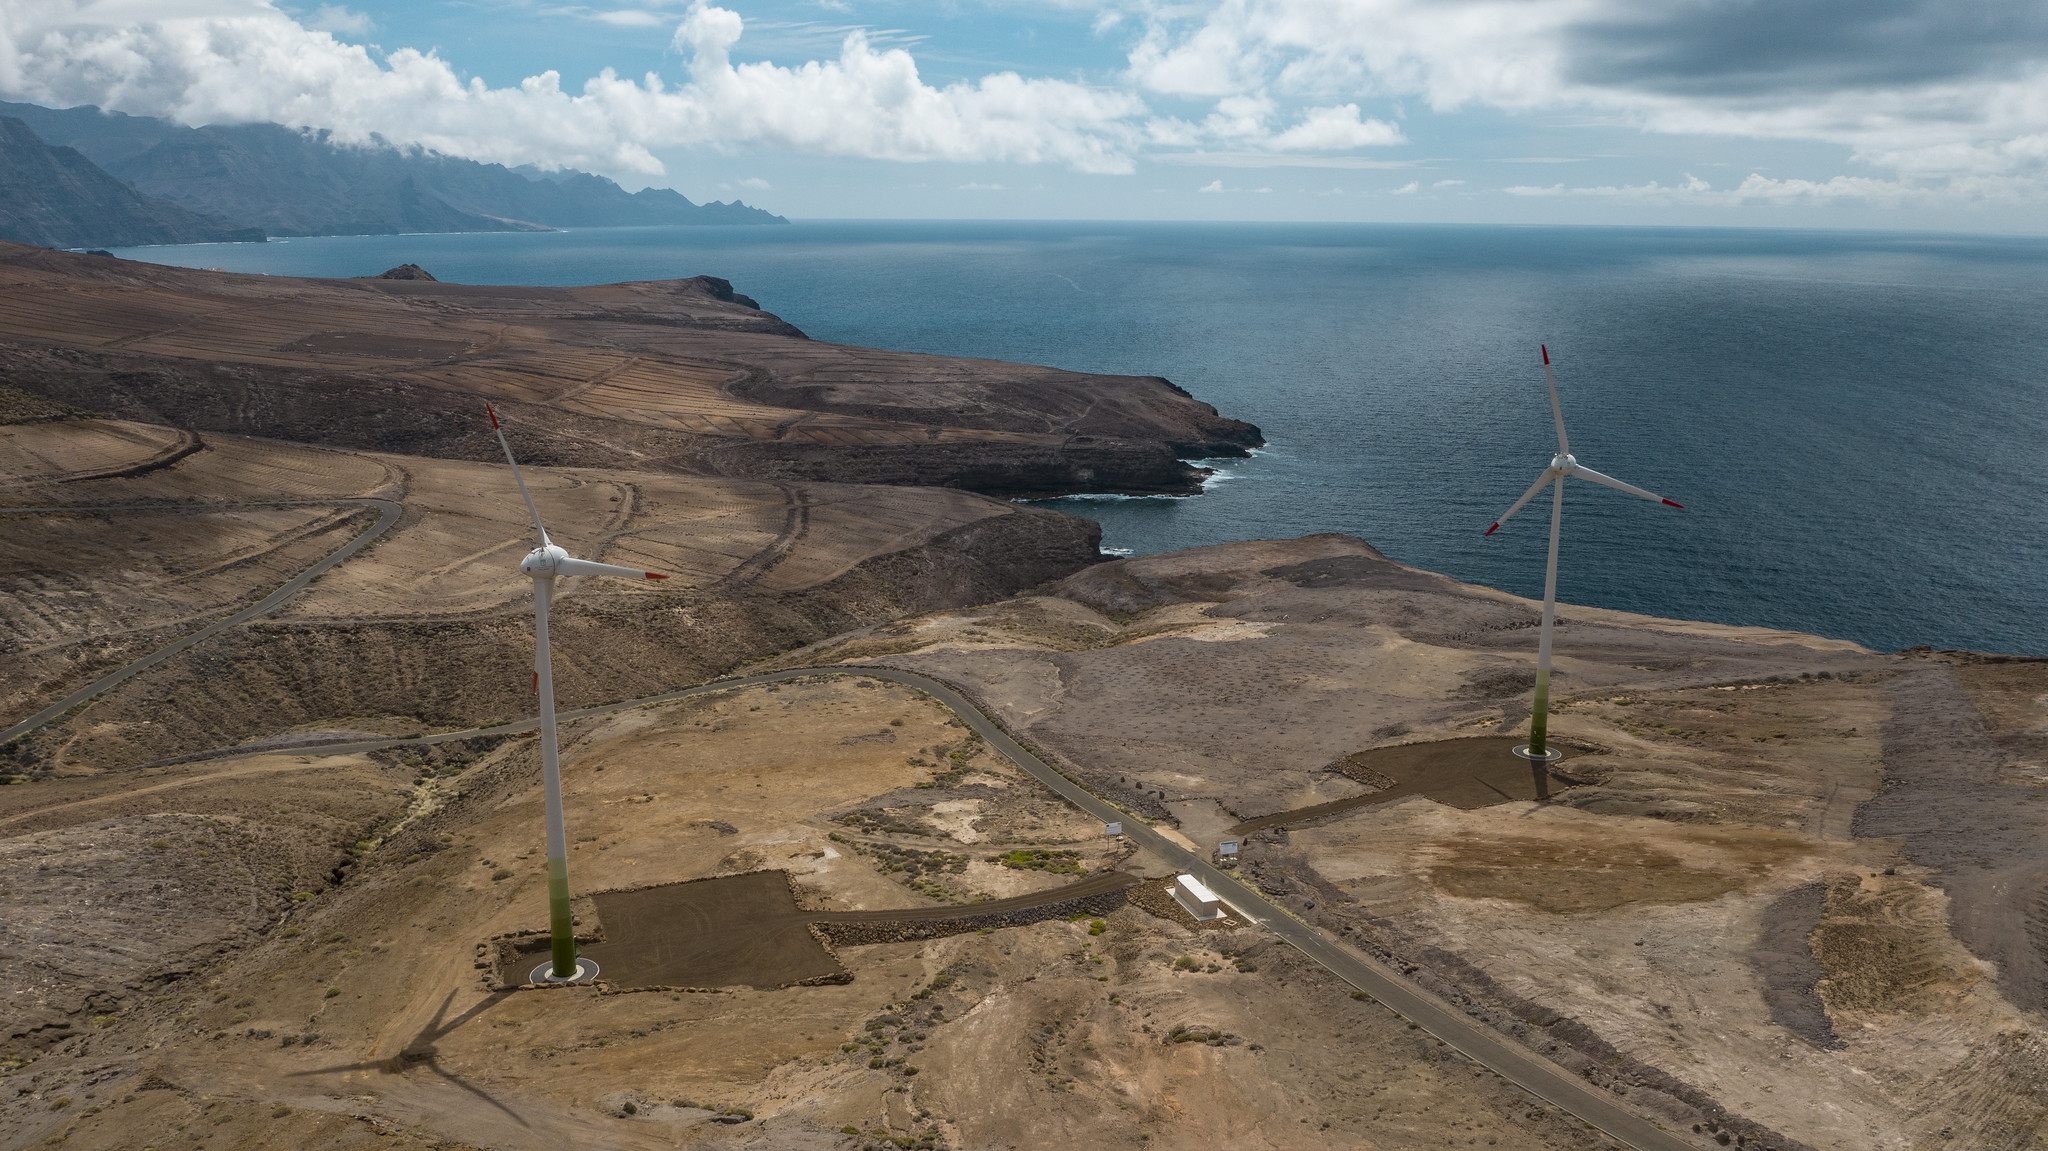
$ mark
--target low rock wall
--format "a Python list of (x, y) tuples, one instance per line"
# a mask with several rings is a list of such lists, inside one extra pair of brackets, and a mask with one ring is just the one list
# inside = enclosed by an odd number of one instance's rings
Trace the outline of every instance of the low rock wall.
[(1127, 891), (1117, 889), (1026, 908), (980, 915), (972, 914), (971, 905), (961, 907), (962, 915), (940, 919), (834, 921), (827, 919), (812, 924), (815, 931), (837, 946), (844, 946), (924, 940), (994, 928), (1017, 927), (1052, 919), (1067, 919), (1082, 915), (1102, 916), (1125, 906)]

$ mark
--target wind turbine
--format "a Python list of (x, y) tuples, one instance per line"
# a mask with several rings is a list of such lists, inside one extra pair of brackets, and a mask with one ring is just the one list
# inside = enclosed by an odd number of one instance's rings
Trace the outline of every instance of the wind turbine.
[(535, 525), (538, 546), (521, 561), (520, 569), (532, 578), (536, 621), (535, 690), (540, 699), (547, 842), (547, 863), (552, 961), (535, 968), (530, 978), (535, 983), (569, 983), (589, 980), (599, 973), (596, 962), (578, 958), (573, 934), (566, 860), (567, 846), (560, 782), (556, 718), (549, 641), (548, 609), (557, 576), (608, 575), (650, 580), (668, 579), (665, 574), (575, 559), (550, 541), (493, 408), (486, 402), (486, 410)]
[(1537, 675), (1534, 690), (1529, 744), (1514, 749), (1516, 755), (1533, 762), (1546, 763), (1562, 759), (1562, 753), (1546, 745), (1547, 717), (1553, 631), (1555, 616), (1558, 560), (1565, 477), (1576, 477), (1682, 510), (1682, 505), (1581, 465), (1571, 452), (1546, 346), (1540, 345), (1558, 442), (1558, 451), (1530, 488), (1485, 531), (1488, 537), (1548, 485), (1554, 484), (1543, 612), (1541, 619)]

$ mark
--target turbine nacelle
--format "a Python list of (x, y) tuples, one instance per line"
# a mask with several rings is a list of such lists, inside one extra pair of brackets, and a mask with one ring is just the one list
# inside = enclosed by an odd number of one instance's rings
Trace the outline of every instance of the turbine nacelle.
[(561, 564), (570, 558), (566, 550), (557, 545), (549, 543), (531, 551), (521, 562), (519, 566), (522, 572), (535, 578), (548, 578), (556, 575)]
[(1575, 456), (1566, 452), (1555, 455), (1549, 465), (1549, 470), (1565, 475), (1574, 475), (1578, 470), (1578, 462)]

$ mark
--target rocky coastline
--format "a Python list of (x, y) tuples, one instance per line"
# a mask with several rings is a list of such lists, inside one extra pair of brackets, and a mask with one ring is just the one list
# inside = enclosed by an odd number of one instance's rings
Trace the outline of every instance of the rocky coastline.
[(1255, 425), (1229, 418), (1160, 377), (1092, 375), (1039, 366), (868, 349), (817, 342), (716, 277), (565, 288), (459, 285), (421, 277), (315, 280), (197, 271), (17, 245), (0, 245), (6, 306), (0, 309), (0, 372), (12, 387), (75, 409), (155, 424), (353, 449), (486, 462), (498, 453), (478, 410), (487, 399), (507, 415), (522, 459), (554, 464), (763, 479), (953, 487), (1009, 498), (1088, 493), (1195, 495), (1208, 472), (1190, 459), (1243, 456), (1264, 441)]

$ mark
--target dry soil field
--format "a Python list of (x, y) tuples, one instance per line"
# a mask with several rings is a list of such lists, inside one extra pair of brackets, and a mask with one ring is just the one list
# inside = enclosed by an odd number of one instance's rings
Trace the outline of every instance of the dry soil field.
[(1735, 1133), (1826, 1148), (2030, 1147), (2048, 1120), (2048, 1045), (2041, 1039), (2048, 805), (2048, 662), (1920, 651), (1886, 657), (1816, 637), (1563, 609), (1552, 734), (1571, 749), (1552, 802), (1423, 793), (1395, 778), (1371, 779), (1372, 748), (1482, 737), (1525, 722), (1537, 609), (1526, 601), (1393, 565), (1345, 536), (1226, 546), (1096, 566), (1034, 596), (872, 628), (785, 660), (858, 659), (917, 669), (967, 687), (1014, 731), (1105, 796), (1171, 821), (1203, 845), (1250, 831), (1241, 870), (1304, 917), (1395, 958), (1474, 1013), (1620, 1090), (1713, 1103)]
[[(22, 955), (79, 978), (127, 981), (17, 1052), (6, 1122), (21, 1142), (64, 1133), (66, 1147), (200, 1146), (864, 1146), (889, 1138), (932, 1146), (1130, 1146), (1424, 1147), (1447, 1137), (1522, 1149), (1608, 1146), (1601, 1138), (1469, 1065), (1253, 930), (1198, 930), (1182, 915), (1124, 909), (909, 942), (839, 944), (831, 954), (847, 980), (783, 988), (753, 986), (782, 952), (755, 930), (753, 971), (703, 966), (705, 991), (501, 990), (485, 943), (537, 927), (545, 914), (534, 743), (516, 738), (435, 770), (388, 756), (276, 756), (144, 777), (155, 792), (81, 779), (63, 806), (12, 819), (9, 850), (50, 863), (16, 884), (9, 897), (41, 910), (85, 889), (124, 907), (119, 923), (48, 910), (21, 923)], [(584, 932), (609, 938), (606, 893), (729, 874), (782, 884), (807, 911), (932, 914), (981, 896), (1004, 899), (1061, 889), (1122, 860), (1122, 852), (919, 693), (851, 676), (711, 695), (573, 725), (565, 758), (574, 879)], [(262, 802), (290, 804), (317, 786), (363, 796), (341, 878), (283, 875), (274, 846), (250, 831)], [(174, 974), (150, 969), (150, 956), (79, 972), (77, 955), (111, 956), (133, 932), (180, 915), (195, 856), (216, 899), (247, 889), (260, 915), (206, 908)], [(706, 932), (741, 931), (777, 901), (729, 900), (706, 917)]]
[[(0, 1142), (126, 1149), (300, 1147), (1595, 1148), (1613, 1143), (1450, 1050), (1238, 916), (1199, 925), (1161, 893), (1169, 873), (1019, 769), (931, 697), (861, 672), (885, 663), (951, 682), (1068, 776), (1191, 845), (1243, 838), (1237, 873), (1293, 915), (1369, 954), (1701, 1148), (2030, 1148), (2048, 1117), (2042, 940), (2048, 937), (2048, 663), (1926, 651), (1884, 655), (1810, 636), (1563, 609), (1553, 733), (1572, 753), (1542, 782), (1505, 751), (1526, 714), (1535, 606), (1392, 563), (1347, 536), (1265, 541), (1097, 565), (1087, 524), (958, 491), (536, 467), (535, 500), (572, 551), (675, 573), (668, 588), (565, 586), (555, 651), (564, 706), (627, 701), (747, 667), (833, 671), (609, 710), (564, 725), (564, 768), (579, 928), (607, 978), (598, 987), (518, 988), (545, 913), (536, 743), (498, 723), (530, 713), (522, 510), (502, 467), (41, 415), (0, 429), (10, 718), (256, 599), (372, 524), (362, 499), (399, 505), (395, 525), (274, 611), (194, 646), (9, 749), (0, 801), (0, 891), (14, 976), (0, 1001)], [(315, 744), (439, 733), (450, 741), (341, 753)]]
[[(531, 590), (516, 565), (532, 543), (530, 522), (505, 466), (323, 449), (229, 436), (194, 437), (198, 450), (178, 455), (179, 432), (116, 421), (79, 420), (0, 426), (0, 461), (8, 464), (10, 505), (40, 510), (1, 512), (0, 702), (11, 723), (205, 620), (254, 600), (372, 523), (370, 510), (332, 501), (373, 497), (404, 505), (397, 527), (274, 612), (129, 681), (57, 726), (9, 746), (11, 767), (40, 774), (130, 767), (267, 737), (466, 728), (530, 713)], [(556, 539), (582, 556), (658, 569), (674, 577), (657, 587), (571, 580), (562, 585), (557, 691), (564, 707), (650, 694), (849, 627), (942, 603), (965, 604), (1064, 574), (1096, 558), (1092, 524), (955, 490), (760, 481), (572, 469), (532, 469), (534, 496)]]

